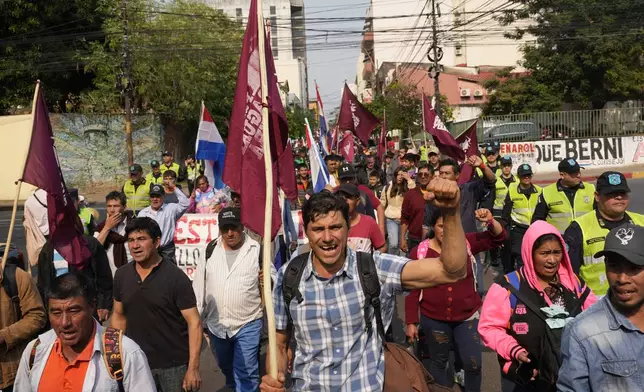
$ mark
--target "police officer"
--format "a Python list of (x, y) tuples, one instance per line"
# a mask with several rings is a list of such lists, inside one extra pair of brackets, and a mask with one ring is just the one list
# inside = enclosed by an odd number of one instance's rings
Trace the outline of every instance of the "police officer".
[(127, 196), (127, 209), (133, 211), (135, 216), (141, 210), (150, 205), (149, 197), (150, 183), (142, 175), (142, 167), (138, 164), (133, 164), (129, 168), (130, 179), (126, 181), (121, 191)]
[(75, 188), (70, 188), (69, 193), (71, 198), (77, 211), (82, 223), (84, 231), (84, 234), (93, 234), (96, 226), (94, 217), (91, 209), (82, 207), (80, 201), (79, 191)]
[(595, 254), (603, 250), (606, 236), (610, 230), (627, 223), (644, 226), (644, 215), (634, 213), (626, 211), (630, 201), (630, 189), (624, 176), (620, 172), (606, 171), (598, 178), (596, 190), (594, 197), (596, 204), (595, 210), (573, 221), (564, 233), (564, 239), (569, 247), (568, 251), (573, 269), (586, 283), (597, 296), (604, 296), (608, 290), (608, 285), (603, 257), (595, 258)]
[(163, 175), (161, 170), (159, 161), (155, 160), (154, 160), (152, 161), (151, 162), (151, 171), (145, 178), (147, 182), (149, 185), (156, 184), (162, 185), (163, 183)]
[(504, 205), (502, 215), (503, 220), (509, 222), (510, 234), (510, 245), (509, 249), (504, 249), (504, 254), (502, 258), (504, 270), (506, 274), (521, 266), (523, 263), (521, 257), (521, 247), (524, 235), (531, 223), (532, 215), (542, 191), (542, 188), (532, 183), (533, 170), (529, 164), (521, 164), (516, 171), (520, 181), (513, 183), (509, 186)]
[(545, 220), (553, 225), (563, 234), (566, 229), (574, 219), (579, 218), (585, 214), (593, 210), (595, 187), (593, 184), (582, 182), (580, 173), (581, 169), (575, 159), (569, 158), (561, 161), (558, 166), (560, 177), (558, 181), (544, 188), (532, 217), (532, 222), (539, 220)]
[(173, 170), (177, 175), (180, 171), (180, 165), (175, 162), (174, 161), (172, 152), (168, 151), (164, 151), (162, 154), (162, 160), (163, 162), (160, 168), (162, 174), (167, 170)]
[(196, 161), (193, 155), (188, 155), (185, 161), (185, 176), (187, 180), (188, 186), (189, 194), (192, 194), (197, 177), (203, 174), (203, 170), (202, 166), (200, 162)]
[(516, 177), (512, 173), (512, 168), (513, 164), (511, 156), (505, 156), (500, 159), (501, 175), (497, 175), (497, 177), (495, 188), (495, 195), (493, 209), (493, 214), (495, 218), (501, 218), (503, 209), (508, 192), (509, 186), (517, 181)]

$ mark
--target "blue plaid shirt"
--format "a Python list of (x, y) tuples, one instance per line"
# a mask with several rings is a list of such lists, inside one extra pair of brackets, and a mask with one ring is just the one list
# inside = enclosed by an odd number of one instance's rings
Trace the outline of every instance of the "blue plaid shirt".
[[(347, 257), (343, 268), (328, 280), (319, 277), (313, 269), (310, 255), (298, 287), (304, 300), (300, 303), (293, 299), (288, 310), (293, 320), (295, 338), (297, 343), (292, 377), (294, 382), (293, 391), (378, 391), (382, 390), (384, 378), (384, 354), (372, 308), (370, 308), (371, 328), (366, 332), (364, 308), (365, 299), (358, 274), (355, 251), (347, 248)], [(401, 282), (401, 272), (409, 259), (375, 251), (373, 255), (378, 272), (381, 288), (381, 307), (384, 326), (388, 328), (395, 310), (396, 295), (404, 292)], [(286, 330), (288, 325), (288, 317), (282, 291), (282, 281), (285, 269), (284, 265), (278, 273), (277, 283), (273, 295), (277, 330)]]

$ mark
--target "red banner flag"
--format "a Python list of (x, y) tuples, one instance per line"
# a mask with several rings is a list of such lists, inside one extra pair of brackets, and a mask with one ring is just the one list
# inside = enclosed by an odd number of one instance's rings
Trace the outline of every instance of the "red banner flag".
[(386, 135), (387, 131), (386, 126), (386, 114), (387, 113), (383, 112), (383, 120), (381, 126), (381, 132), (377, 148), (377, 155), (380, 162), (384, 161), (383, 157), (386, 152)]
[(49, 231), (49, 240), (58, 253), (71, 265), (78, 269), (83, 269), (91, 257), (91, 253), (83, 236), (83, 227), (77, 211), (66, 187), (55, 148), (52, 128), (44, 96), (38, 85), (33, 117), (33, 126), (28, 154), (21, 181), (38, 187), (47, 192), (47, 200)]
[[(223, 177), (224, 182), (232, 189), (241, 195), (242, 224), (264, 237), (264, 224), (266, 193), (267, 186), (264, 168), (263, 129), (262, 118), (262, 92), (260, 68), (259, 35), (257, 20), (257, 0), (251, 0), (248, 22), (243, 41), (235, 95), (229, 128), (229, 132)], [(271, 239), (276, 235), (281, 225), (280, 207), (277, 195), (277, 187), (281, 187), (289, 199), (294, 199), (297, 195), (292, 151), (288, 142), (288, 132), (286, 118), (279, 94), (275, 69), (269, 42), (266, 37), (262, 37), (265, 41), (268, 87), (268, 97), (271, 156), (273, 164), (274, 194), (271, 233)]]
[[(471, 126), (456, 139), (456, 141), (459, 145), (462, 151), (464, 151), (465, 157), (475, 156), (479, 155), (478, 147), (477, 128), (477, 120)], [(468, 164), (464, 164), (461, 171), (458, 182), (462, 184), (470, 181), (474, 172), (474, 168)]]
[(363, 145), (368, 146), (368, 140), (372, 132), (379, 123), (379, 120), (361, 104), (345, 83), (339, 115), (337, 124), (340, 130), (347, 130), (351, 131), (359, 138)]
[(464, 161), (465, 155), (463, 151), (452, 135), (447, 129), (434, 109), (429, 102), (426, 96), (423, 95), (423, 122), (424, 128), (432, 137), (436, 145), (440, 152), (460, 162)]
[(339, 144), (339, 150), (341, 154), (345, 159), (345, 161), (349, 163), (353, 163), (354, 159), (355, 152), (355, 148), (354, 135), (350, 131), (346, 131), (343, 136)]

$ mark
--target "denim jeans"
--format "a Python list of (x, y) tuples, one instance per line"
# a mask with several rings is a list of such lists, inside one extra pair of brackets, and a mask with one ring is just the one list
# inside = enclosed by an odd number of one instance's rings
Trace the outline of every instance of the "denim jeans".
[(482, 352), (478, 330), (478, 319), (460, 322), (445, 322), (431, 319), (421, 314), (421, 325), (424, 330), (430, 357), (430, 372), (438, 384), (452, 388), (454, 376), (449, 363), (450, 346), (454, 346), (455, 354), (460, 358), (465, 374), (465, 392), (481, 392), (481, 382)]
[(388, 254), (399, 255), (400, 228), (400, 222), (392, 219), (386, 218), (386, 226), (388, 246)]
[(150, 369), (158, 391), (159, 392), (183, 392), (183, 381), (188, 368), (186, 364), (178, 367), (159, 369)]
[(211, 345), (216, 357), (219, 366), (226, 378), (226, 387), (234, 389), (238, 392), (250, 392), (257, 391), (259, 387), (259, 360), (260, 342), (263, 325), (263, 319), (257, 319), (247, 324), (234, 336), (229, 338), (223, 339), (218, 338), (208, 331), (210, 337)]

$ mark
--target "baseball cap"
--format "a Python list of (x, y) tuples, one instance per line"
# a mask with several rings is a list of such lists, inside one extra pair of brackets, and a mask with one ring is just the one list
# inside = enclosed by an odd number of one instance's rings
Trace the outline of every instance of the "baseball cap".
[(158, 195), (163, 195), (165, 192), (162, 186), (158, 184), (152, 184), (150, 188), (149, 196)]
[(497, 153), (498, 152), (498, 148), (496, 146), (492, 145), (488, 145), (485, 150), (485, 155), (492, 155)]
[(236, 207), (226, 207), (220, 211), (218, 217), (219, 223), (219, 227), (230, 226), (234, 226), (236, 227), (241, 226), (241, 212), (240, 208)]
[(141, 165), (137, 164), (134, 164), (129, 167), (129, 172), (133, 174), (136, 173), (140, 173), (142, 172), (142, 168)]
[(339, 186), (335, 192), (335, 194), (342, 193), (355, 197), (360, 195), (360, 193), (356, 185), (350, 184), (343, 184)]
[(152, 168), (153, 167), (159, 167), (160, 165), (159, 161), (155, 160), (152, 160), (150, 164)]
[(568, 174), (572, 174), (580, 172), (581, 167), (579, 165), (576, 160), (571, 158), (568, 158), (563, 160), (558, 164), (558, 168), (559, 172), (568, 173)]
[(596, 189), (599, 194), (604, 195), (621, 192), (629, 192), (631, 191), (623, 174), (618, 172), (612, 171), (608, 171), (603, 173), (598, 177), (596, 185)]
[(167, 151), (163, 151), (162, 156), (173, 156), (172, 152), (165, 150)]
[(604, 249), (594, 255), (595, 258), (604, 257), (612, 254), (616, 254), (623, 257), (633, 264), (641, 266), (644, 266), (644, 227), (634, 225), (630, 223), (626, 223), (611, 230), (607, 235), (605, 241)]
[(439, 151), (437, 147), (436, 146), (432, 146), (429, 148), (428, 155), (438, 155), (439, 153)]
[(504, 156), (500, 158), (500, 163), (502, 166), (507, 165), (511, 165), (513, 164), (511, 156), (507, 155)]
[(341, 165), (338, 171), (338, 173), (339, 179), (348, 178), (354, 178), (356, 174), (355, 170), (351, 164), (347, 163)]
[(517, 170), (517, 173), (519, 177), (528, 175), (532, 175), (533, 173), (531, 166), (528, 164), (523, 164), (519, 166)]

